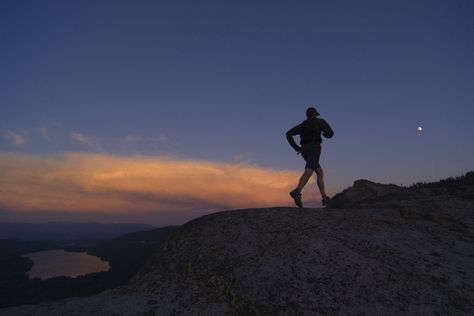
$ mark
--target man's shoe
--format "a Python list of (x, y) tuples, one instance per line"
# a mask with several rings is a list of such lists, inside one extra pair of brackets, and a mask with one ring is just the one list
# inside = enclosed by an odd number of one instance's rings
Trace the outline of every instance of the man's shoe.
[(289, 193), (292, 198), (293, 198), (296, 205), (300, 208), (304, 207), (301, 199), (301, 193), (297, 190), (295, 189)]
[(332, 199), (327, 196), (324, 196), (322, 199), (322, 205), (325, 206), (327, 206), (330, 202), (331, 200)]

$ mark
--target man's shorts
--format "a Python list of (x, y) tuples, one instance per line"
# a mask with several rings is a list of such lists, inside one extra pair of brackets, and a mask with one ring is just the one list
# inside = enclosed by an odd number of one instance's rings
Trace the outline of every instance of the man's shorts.
[(320, 144), (310, 143), (311, 144), (306, 144), (301, 147), (301, 154), (304, 159), (306, 162), (305, 168), (307, 169), (311, 169), (315, 171), (320, 166), (319, 161), (321, 152), (321, 148)]

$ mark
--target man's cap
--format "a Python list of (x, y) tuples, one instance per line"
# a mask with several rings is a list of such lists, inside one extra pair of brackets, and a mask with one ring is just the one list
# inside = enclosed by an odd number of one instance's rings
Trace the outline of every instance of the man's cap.
[(308, 109), (306, 111), (306, 115), (308, 118), (314, 115), (318, 116), (320, 115), (318, 111), (317, 111), (315, 107), (308, 107)]

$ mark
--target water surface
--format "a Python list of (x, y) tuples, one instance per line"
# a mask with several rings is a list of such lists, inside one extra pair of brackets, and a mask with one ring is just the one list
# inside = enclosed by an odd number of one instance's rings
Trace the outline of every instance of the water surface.
[(67, 252), (62, 249), (43, 251), (26, 254), (24, 256), (32, 260), (34, 263), (33, 267), (27, 273), (30, 278), (37, 278), (46, 279), (61, 276), (67, 276), (74, 277), (91, 273), (103, 271), (107, 271), (110, 267), (109, 263), (95, 256), (90, 255), (84, 252)]

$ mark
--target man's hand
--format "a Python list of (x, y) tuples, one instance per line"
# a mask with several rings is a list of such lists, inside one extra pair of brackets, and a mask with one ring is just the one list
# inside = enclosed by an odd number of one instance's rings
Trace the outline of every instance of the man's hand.
[(301, 147), (297, 147), (299, 148), (297, 149), (296, 150), (298, 156), (301, 152)]

